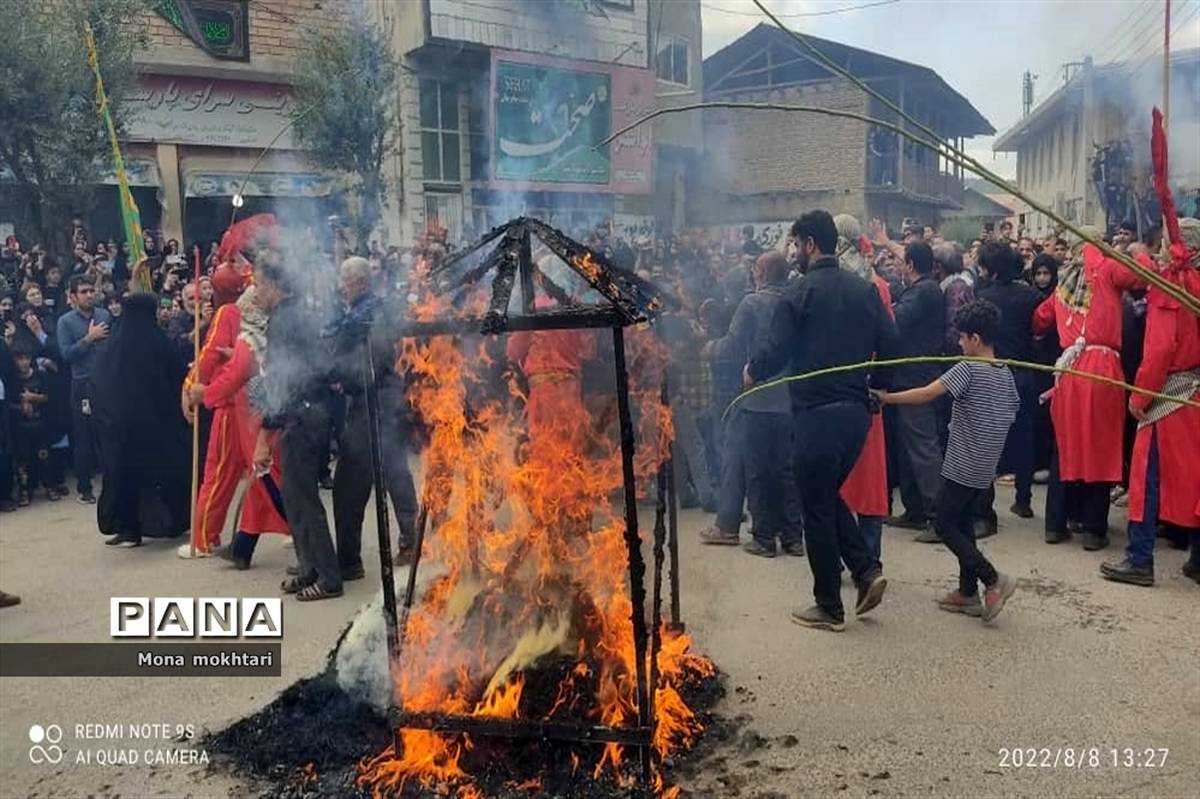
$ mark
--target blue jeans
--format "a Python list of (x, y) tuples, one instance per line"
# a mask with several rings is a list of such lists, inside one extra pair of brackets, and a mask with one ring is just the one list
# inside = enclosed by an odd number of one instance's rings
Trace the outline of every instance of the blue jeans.
[(745, 421), (743, 412), (734, 412), (724, 423), (721, 433), (721, 464), (720, 481), (717, 494), (717, 508), (716, 527), (724, 533), (737, 533), (740, 529), (746, 494), (744, 459), (745, 453)]
[(1157, 429), (1152, 429), (1145, 481), (1145, 497), (1142, 522), (1129, 521), (1127, 534), (1128, 540), (1126, 554), (1130, 563), (1136, 566), (1153, 566), (1153, 555), (1158, 525), (1160, 490), (1159, 461), (1157, 439)]
[(879, 516), (868, 516), (858, 515), (858, 522), (859, 529), (874, 560), (881, 561), (881, 545), (883, 517)]

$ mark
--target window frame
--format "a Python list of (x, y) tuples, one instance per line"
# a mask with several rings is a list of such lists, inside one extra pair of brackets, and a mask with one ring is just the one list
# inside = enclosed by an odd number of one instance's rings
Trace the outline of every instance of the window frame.
[[(692, 88), (692, 63), (693, 53), (692, 42), (688, 37), (668, 32), (660, 35), (657, 40), (654, 61), (654, 69), (657, 80), (676, 86), (688, 89)], [(674, 80), (675, 72), (675, 59), (676, 47), (682, 45), (687, 54), (686, 75), (685, 83)], [(669, 72), (672, 76), (671, 78), (663, 77), (659, 70), (659, 60), (664, 48), (668, 49), (671, 55)]]
[[(448, 184), (461, 184), (463, 179), (462, 160), (462, 117), (457, 88), (449, 84), (434, 78), (420, 78), (418, 86), (418, 118), (422, 143), (422, 162), (425, 182)], [(433, 135), (437, 143), (437, 175), (431, 175), (431, 165), (426, 157), (425, 139), (427, 135)], [(452, 136), (455, 144), (454, 152), (457, 176), (447, 177), (447, 138)], [(427, 86), (436, 88), (432, 102), (437, 115), (434, 126), (428, 126), (426, 118)], [(447, 88), (451, 96), (454, 115), (453, 127), (447, 127), (444, 116)]]

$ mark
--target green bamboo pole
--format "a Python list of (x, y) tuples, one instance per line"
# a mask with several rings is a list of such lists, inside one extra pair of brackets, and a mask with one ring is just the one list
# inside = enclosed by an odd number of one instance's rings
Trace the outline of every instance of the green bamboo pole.
[[(789, 28), (759, 0), (753, 0), (756, 6), (782, 30), (794, 39), (821, 64), (835, 74), (842, 76), (938, 143), (934, 149), (941, 155), (960, 164), (1004, 191), (1012, 194), (1055, 221), (1061, 228), (1098, 247), (1104, 254), (1120, 263), (1146, 281), (1174, 298), (1196, 315), (1200, 316), (1200, 302), (1152, 271), (1147, 269), (1126, 254), (1115, 249), (1097, 237), (1093, 237), (1022, 192), (1018, 188), (989, 170), (977, 160), (942, 140), (937, 133), (906, 113), (902, 108), (823, 54), (801, 34)], [(917, 139), (902, 131), (908, 138), (928, 146), (930, 142)]]
[(729, 404), (722, 414), (722, 421), (737, 404), (749, 396), (773, 387), (835, 374), (867, 369), (922, 363), (953, 363), (969, 361), (1027, 369), (1048, 373), (1069, 375), (1120, 388), (1133, 393), (1161, 400), (1166, 400), (1190, 407), (1200, 409), (1200, 402), (1177, 398), (1100, 375), (1073, 369), (1008, 358), (988, 358), (976, 356), (914, 356), (902, 358), (867, 361), (824, 368), (797, 375), (790, 375), (753, 386), (742, 393)]

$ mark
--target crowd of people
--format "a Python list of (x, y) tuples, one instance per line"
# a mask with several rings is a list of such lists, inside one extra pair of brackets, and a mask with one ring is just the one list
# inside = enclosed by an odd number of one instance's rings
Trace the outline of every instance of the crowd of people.
[[(1106, 579), (1153, 585), (1153, 548), (1159, 534), (1192, 551), (1184, 573), (1200, 580), (1200, 510), (1190, 452), (1200, 451), (1197, 410), (1071, 376), (950, 359), (967, 356), (1066, 366), (1186, 399), (1195, 396), (1200, 355), (1195, 318), (1094, 247), (1060, 237), (1014, 236), (1010, 222), (967, 243), (944, 240), (934, 226), (906, 219), (895, 241), (883, 224), (814, 211), (796, 222), (784, 240), (764, 242), (747, 226), (738, 242), (688, 230), (676, 236), (621, 238), (606, 224), (585, 231), (580, 239), (614, 265), (660, 286), (666, 310), (654, 328), (666, 347), (680, 504), (716, 514), (703, 543), (736, 546), (748, 521), (747, 553), (762, 557), (809, 556), (817, 603), (795, 619), (814, 628), (843, 628), (839, 573), (844, 562), (859, 589), (856, 612), (868, 613), (883, 597), (882, 528), (913, 529), (919, 542), (943, 542), (961, 561), (961, 586), (938, 603), (947, 610), (992, 618), (1016, 585), (987, 561), (974, 543), (999, 531), (994, 484), (1014, 485), (1010, 514), (1033, 518), (1033, 484), (1048, 483), (1044, 514), (1047, 543), (1062, 543), (1078, 533), (1088, 551), (1108, 547), (1109, 506), (1128, 500), (1130, 527), (1126, 556), (1102, 565)], [(329, 266), (295, 269), (261, 230), (253, 248), (195, 244), (182, 254), (177, 241), (145, 236), (146, 261), (131, 265), (123, 243), (91, 241), (77, 219), (65, 261), (9, 237), (0, 260), (0, 401), (0, 512), (66, 497), (69, 465), (79, 502), (97, 503), (92, 478), (103, 472), (98, 525), (113, 547), (136, 547), (145, 536), (176, 536), (192, 529), (180, 557), (220, 555), (239, 569), (249, 568), (260, 533), (290, 534), (298, 559), (281, 588), (305, 601), (337, 597), (344, 581), (362, 578), (361, 530), (372, 477), (361, 352), (372, 334), (387, 352), (388, 327), (373, 320), (403, 319), (411, 264), (444, 258), (456, 248), (434, 233), (406, 251), (394, 248), (342, 260), (335, 276)], [(399, 521), (399, 560), (411, 546), (418, 509), (406, 446), (413, 440), (403, 377), (385, 368), (379, 387), (384, 437), (404, 444), (384, 449), (385, 482)], [(540, 387), (547, 368), (556, 392), (587, 393), (586, 353), (553, 332), (508, 353), (511, 365)], [(1120, 226), (1111, 244), (1198, 294), (1194, 267), (1159, 265), (1161, 233)], [(189, 422), (201, 429), (198, 501), (190, 513)], [(910, 360), (891, 368), (861, 368), (787, 382), (780, 378), (891, 357)], [(231, 542), (221, 542), (234, 496), (243, 482), (247, 488)], [(144, 266), (155, 293), (130, 292), (130, 277)], [(319, 493), (333, 490), (334, 529), (331, 533)], [(1183, 220), (1188, 246), (1200, 250), (1195, 220)], [(316, 340), (329, 357), (313, 357)]]

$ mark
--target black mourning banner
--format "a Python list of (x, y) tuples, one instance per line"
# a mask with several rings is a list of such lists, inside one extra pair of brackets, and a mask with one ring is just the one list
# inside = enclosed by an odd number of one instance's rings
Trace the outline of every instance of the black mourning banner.
[(248, 61), (250, 57), (248, 0), (154, 0), (154, 9), (182, 33), (198, 45), (211, 56), (218, 59)]

